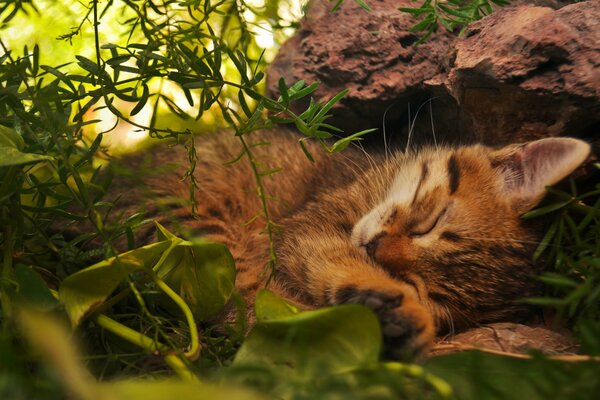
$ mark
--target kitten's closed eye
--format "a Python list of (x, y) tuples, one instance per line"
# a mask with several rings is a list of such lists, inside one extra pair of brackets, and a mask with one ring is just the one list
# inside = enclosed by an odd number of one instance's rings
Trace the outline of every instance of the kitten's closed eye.
[(438, 214), (431, 214), (435, 216), (434, 218), (430, 218), (419, 224), (415, 227), (409, 230), (407, 235), (412, 238), (416, 238), (424, 236), (432, 232), (436, 227), (442, 218), (446, 215), (449, 206), (445, 206)]

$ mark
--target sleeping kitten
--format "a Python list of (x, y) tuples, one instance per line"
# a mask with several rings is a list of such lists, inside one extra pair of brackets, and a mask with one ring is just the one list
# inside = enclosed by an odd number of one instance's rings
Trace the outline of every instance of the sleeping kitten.
[[(297, 144), (298, 137), (286, 130), (253, 133), (246, 139), (257, 144), (270, 144), (253, 147), (260, 171), (282, 166), (282, 172), (264, 178), (270, 215), (281, 227), (275, 242), (278, 259), (277, 274), (269, 288), (298, 303), (311, 307), (348, 303), (360, 303), (372, 309), (381, 320), (387, 351), (394, 356), (421, 353), (431, 344), (436, 333), (483, 323), (514, 318), (527, 310), (518, 300), (535, 294), (537, 286), (532, 278), (538, 271), (531, 258), (541, 234), (519, 216), (536, 206), (545, 195), (545, 186), (554, 184), (569, 174), (587, 158), (591, 148), (584, 141), (568, 138), (551, 138), (494, 149), (479, 145), (455, 147), (425, 148), (415, 153), (371, 156), (358, 149), (350, 149), (340, 154), (328, 155), (315, 144), (308, 145), (315, 159), (310, 162)], [(235, 258), (238, 272), (236, 286), (251, 305), (257, 290), (264, 286), (264, 265), (268, 261), (269, 243), (264, 232), (265, 220), (257, 217), (261, 210), (255, 182), (247, 158), (229, 166), (223, 163), (238, 156), (241, 147), (236, 137), (226, 132), (199, 139), (196, 175), (199, 185), (197, 194), (199, 219), (192, 217), (187, 182), (181, 180), (187, 161), (187, 153), (180, 147), (158, 147), (149, 152), (126, 158), (122, 163), (137, 170), (133, 175), (116, 179), (112, 192), (122, 194), (115, 205), (127, 214), (145, 207), (146, 217), (153, 218), (177, 232), (225, 243)], [(147, 226), (138, 232), (136, 246), (150, 243), (153, 237), (152, 227)]]

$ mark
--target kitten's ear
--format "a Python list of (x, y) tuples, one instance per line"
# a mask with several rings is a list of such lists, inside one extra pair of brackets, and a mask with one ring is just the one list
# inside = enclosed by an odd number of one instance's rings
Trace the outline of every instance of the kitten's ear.
[(575, 170), (588, 156), (590, 152), (590, 145), (583, 141), (571, 138), (548, 138), (517, 145), (511, 145), (491, 153), (491, 161), (493, 168), (497, 170), (505, 194), (510, 197), (516, 210), (521, 213), (528, 211), (540, 202), (546, 193), (545, 187), (555, 184)]

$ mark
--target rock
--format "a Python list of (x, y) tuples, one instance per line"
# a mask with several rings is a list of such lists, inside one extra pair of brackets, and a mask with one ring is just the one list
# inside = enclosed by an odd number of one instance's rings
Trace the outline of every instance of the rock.
[(556, 332), (541, 326), (531, 326), (515, 323), (495, 323), (468, 330), (451, 337), (444, 338), (438, 341), (431, 351), (431, 356), (476, 348), (483, 350), (513, 354), (520, 354), (535, 350), (550, 355), (563, 355), (576, 354), (579, 350), (579, 346), (569, 335)]
[(349, 132), (381, 125), (387, 108), (397, 105), (386, 114), (386, 125), (405, 114), (409, 100), (413, 109), (412, 114), (428, 98), (428, 94), (422, 93), (423, 82), (437, 75), (447, 73), (454, 36), (442, 30), (432, 35), (430, 40), (418, 46), (413, 46), (420, 36), (408, 31), (415, 22), (410, 15), (398, 11), (399, 6), (414, 7), (415, 3), (408, 0), (372, 0), (368, 2), (372, 12), (365, 11), (353, 1), (347, 0), (338, 12), (330, 13), (331, 3), (319, 1), (312, 1), (296, 35), (284, 44), (269, 70), (267, 85), (270, 94), (278, 95), (277, 82), (281, 76), (290, 84), (300, 79), (322, 83), (315, 96), (316, 101), (327, 100), (346, 87), (351, 91), (333, 111), (334, 117), (331, 122)]
[(476, 139), (494, 144), (533, 139), (548, 136), (570, 135), (589, 136), (598, 131), (600, 119), (600, 2), (588, 1), (567, 6), (557, 10), (545, 7), (523, 6), (499, 10), (488, 17), (471, 25), (464, 39), (455, 42), (456, 55), (452, 68), (444, 85), (449, 92), (458, 102), (460, 109), (472, 122), (473, 133)]
[[(349, 133), (369, 127), (385, 127), (389, 137), (392, 133), (405, 142), (411, 129), (414, 142), (433, 141), (434, 135), (438, 141), (479, 141), (496, 145), (548, 136), (566, 135), (583, 137), (596, 135), (600, 129), (600, 1), (589, 1), (561, 7), (565, 2), (555, 0), (517, 1), (515, 6), (499, 9), (489, 16), (471, 25), (463, 39), (441, 29), (423, 44), (412, 46), (419, 36), (408, 31), (415, 22), (410, 15), (397, 11), (398, 7), (416, 5), (408, 0), (371, 0), (372, 13), (362, 10), (355, 2), (347, 0), (338, 12), (331, 13), (327, 2), (313, 1), (296, 35), (284, 44), (269, 71), (267, 85), (271, 95), (278, 95), (277, 81), (282, 75), (289, 84), (300, 79), (322, 83), (314, 98), (322, 102), (346, 87), (351, 91), (332, 112), (336, 115), (330, 122)], [(530, 3), (551, 6), (541, 8)]]

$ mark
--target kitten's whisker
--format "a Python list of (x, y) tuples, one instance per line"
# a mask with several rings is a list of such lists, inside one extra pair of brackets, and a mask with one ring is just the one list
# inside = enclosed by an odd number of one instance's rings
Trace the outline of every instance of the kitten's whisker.
[[(410, 103), (408, 103), (409, 124), (409, 128), (408, 137), (405, 153), (408, 151), (416, 122), (421, 110), (427, 104), (431, 105), (432, 100), (436, 99), (439, 97), (434, 97), (422, 103), (417, 110), (415, 114), (414, 118), (411, 119), (410, 110)], [(432, 113), (430, 110), (432, 128), (432, 132), (435, 144), (437, 149), (437, 141), (435, 137), (435, 131), (433, 127), (433, 118)]]
[(398, 101), (394, 101), (387, 107), (386, 108), (383, 114), (382, 119), (382, 127), (384, 147), (385, 161), (388, 162), (390, 154), (391, 155), (392, 154), (390, 148), (392, 137), (393, 131), (388, 140), (387, 136), (386, 121), (388, 111), (394, 106), (396, 105)]
[(438, 147), (437, 141), (435, 133), (435, 128), (434, 124), (433, 115), (432, 102), (434, 98), (430, 98), (429, 100), (430, 122), (431, 126), (432, 134), (433, 139), (435, 148), (437, 149)]
[(408, 129), (409, 127), (408, 133), (406, 147), (404, 153), (406, 154), (408, 151), (410, 144), (412, 132), (412, 128), (411, 121), (412, 121), (411, 117), (410, 102), (409, 102), (407, 106), (408, 112)]
[[(376, 172), (375, 176), (379, 187), (384, 188), (386, 187), (386, 177), (385, 170), (383, 170), (382, 163), (377, 160), (366, 151), (360, 142), (353, 145), (358, 149), (364, 154), (366, 158), (369, 163), (371, 169), (372, 169)], [(374, 193), (373, 191), (369, 191), (369, 195), (373, 204), (375, 204), (379, 201), (378, 194)], [(385, 162), (384, 166), (388, 164)]]

